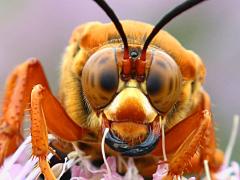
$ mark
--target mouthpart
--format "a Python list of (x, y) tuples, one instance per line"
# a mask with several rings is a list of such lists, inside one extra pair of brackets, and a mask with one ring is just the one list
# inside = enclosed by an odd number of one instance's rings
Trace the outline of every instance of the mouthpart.
[(149, 153), (155, 148), (158, 143), (160, 136), (160, 129), (161, 129), (160, 125), (159, 118), (155, 118), (155, 119), (152, 123), (148, 123), (144, 124), (128, 121), (118, 122), (114, 121), (110, 121), (105, 118), (103, 120), (103, 124), (102, 129), (104, 133), (105, 128), (109, 128), (109, 131), (106, 136), (105, 141), (108, 146), (112, 149), (116, 151), (121, 153), (124, 156), (129, 156), (133, 157), (137, 156), (141, 156), (145, 155)]

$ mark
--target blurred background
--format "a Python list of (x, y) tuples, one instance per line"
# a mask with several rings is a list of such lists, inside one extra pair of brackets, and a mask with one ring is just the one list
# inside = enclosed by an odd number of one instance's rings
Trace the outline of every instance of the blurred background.
[[(207, 79), (204, 87), (209, 93), (212, 99), (212, 105), (213, 113), (216, 124), (218, 142), (221, 149), (225, 150), (231, 132), (232, 124), (232, 118), (234, 114), (240, 114), (240, 44), (240, 13), (239, 9), (240, 5), (240, 0), (210, 0), (182, 14), (164, 28), (178, 39), (186, 48), (191, 49), (201, 56), (207, 66)], [(73, 1), (61, 0), (44, 0), (38, 1), (24, 0), (18, 1), (8, 0), (0, 0), (0, 96), (2, 97), (4, 93), (4, 83), (8, 74), (14, 67), (30, 57), (38, 57), (42, 62), (52, 89), (57, 93), (59, 70), (63, 53), (73, 29), (80, 24), (91, 21), (109, 22), (110, 20), (98, 6), (90, 0), (77, 0)], [(168, 11), (183, 1), (177, 0), (108, 0), (107, 2), (111, 5), (120, 19), (130, 19), (137, 20), (154, 24)], [(232, 159), (240, 161), (240, 134), (239, 132)]]

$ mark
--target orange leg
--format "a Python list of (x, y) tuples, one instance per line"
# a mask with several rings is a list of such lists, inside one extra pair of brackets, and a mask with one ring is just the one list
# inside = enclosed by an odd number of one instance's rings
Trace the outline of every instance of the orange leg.
[(6, 93), (4, 99), (2, 116), (0, 118), (0, 166), (3, 162), (4, 158), (14, 152), (21, 142), (22, 142), (23, 138), (20, 132), (25, 109), (30, 101), (30, 95), (32, 88), (35, 84), (40, 83), (49, 89), (48, 84), (41, 66), (37, 59), (32, 59), (20, 65), (11, 73), (7, 81), (6, 88)]
[[(214, 123), (212, 120), (208, 127), (205, 134), (201, 150), (200, 151), (200, 162), (197, 164), (201, 167), (202, 167), (203, 161), (206, 160), (207, 160), (210, 167), (210, 169), (212, 172), (216, 172), (220, 167), (223, 164), (224, 156), (223, 152), (217, 148), (215, 136), (214, 127)], [(210, 100), (209, 96), (205, 93), (203, 95), (204, 103), (203, 105), (204, 109), (210, 109)]]
[(213, 124), (212, 120), (207, 129), (203, 139), (202, 142), (201, 147), (198, 153), (198, 155), (195, 155), (191, 160), (191, 165), (192, 166), (188, 167), (189, 172), (198, 172), (200, 176), (204, 169), (203, 167), (204, 161), (205, 160), (207, 160), (209, 166), (211, 179), (215, 179), (214, 176), (213, 172), (216, 172), (221, 166), (223, 164), (224, 156), (223, 152), (216, 147), (215, 137), (213, 125)]
[[(44, 173), (48, 168), (48, 164), (44, 157), (48, 152), (48, 145), (47, 132), (49, 131), (59, 137), (68, 141), (75, 141), (81, 139), (83, 134), (83, 129), (74, 123), (68, 116), (55, 97), (51, 93), (46, 79), (40, 63), (36, 59), (27, 61), (16, 68), (10, 76), (7, 82), (7, 87), (3, 108), (3, 114), (0, 123), (0, 163), (3, 163), (5, 157), (14, 152), (21, 142), (23, 138), (20, 132), (25, 109), (31, 98), (31, 114), (32, 128), (31, 126), (33, 149), (33, 155), (38, 156), (40, 161), (40, 166)], [(37, 84), (42, 84), (40, 85), (34, 86)], [(31, 90), (35, 87), (33, 91)]]
[(196, 129), (190, 134), (189, 135), (183, 143), (174, 154), (172, 158), (170, 158), (169, 163), (169, 175), (183, 175), (187, 170), (187, 168), (191, 166), (191, 159), (202, 146), (204, 141), (204, 137), (206, 133), (206, 131), (208, 127), (211, 123), (211, 119), (209, 115), (205, 112), (203, 115), (200, 126)]
[(37, 156), (39, 159), (39, 164), (40, 168), (46, 179), (50, 179), (51, 180), (56, 178), (51, 170), (49, 165), (46, 159), (49, 150), (48, 141), (48, 132), (47, 130), (45, 118), (43, 112), (42, 114), (41, 102), (43, 95), (42, 96), (40, 85), (39, 86), (35, 86), (32, 92), (31, 97), (31, 126), (32, 146), (32, 152), (33, 156)]
[(31, 96), (31, 126), (32, 144), (33, 156), (37, 156), (39, 159), (39, 165), (46, 179), (55, 179), (55, 178), (52, 172), (46, 159), (49, 150), (47, 133), (48, 135), (48, 129), (54, 134), (65, 140), (70, 141), (76, 141), (82, 138), (83, 133), (83, 129), (78, 126), (71, 120), (55, 97), (51, 95), (49, 90), (40, 85), (36, 85), (33, 89)]
[(206, 132), (205, 137), (205, 138), (202, 145), (204, 148), (201, 149), (201, 154), (200, 159), (201, 165), (203, 161), (206, 160), (208, 161), (210, 168), (213, 172), (216, 172), (220, 167), (223, 163), (224, 157), (224, 155), (222, 151), (216, 148), (215, 136), (214, 131), (213, 123), (211, 123)]
[[(209, 113), (207, 112), (209, 111), (205, 111), (204, 110), (202, 118), (201, 116), (201, 122), (200, 126), (191, 133), (177, 150), (170, 158), (168, 162), (169, 166), (169, 171), (167, 177), (164, 179), (173, 179), (174, 176), (181, 176), (185, 173), (201, 172), (203, 168), (203, 160), (208, 160), (208, 156), (206, 156), (208, 150), (205, 147), (206, 143), (208, 143), (206, 136), (208, 136), (208, 131), (212, 124), (211, 118)], [(211, 160), (215, 158), (213, 155), (209, 160)], [(219, 161), (217, 165), (220, 166), (221, 162)], [(210, 166), (211, 165), (212, 161), (209, 161)], [(210, 167), (211, 172), (214, 170)], [(200, 152), (200, 155), (196, 154)], [(217, 157), (218, 159), (222, 157)], [(216, 147), (214, 150), (215, 151)], [(220, 155), (219, 153), (218, 156)]]
[[(214, 122), (211, 120), (207, 128), (205, 133), (201, 144), (201, 148), (199, 149), (198, 153), (194, 155), (194, 156), (191, 160), (191, 166), (190, 166), (187, 168), (189, 172), (198, 172), (200, 175), (203, 170), (203, 164), (204, 160), (207, 160), (209, 165), (210, 171), (213, 180), (213, 172), (216, 172), (221, 166), (223, 164), (224, 156), (223, 152), (221, 150), (217, 149), (216, 144), (214, 128)], [(210, 100), (206, 93), (203, 97), (204, 99), (204, 103), (203, 107), (206, 109), (209, 109)], [(209, 113), (207, 112), (205, 111), (205, 113)], [(211, 116), (210, 113), (209, 116)]]
[[(209, 111), (208, 112), (210, 102), (207, 95), (203, 93), (203, 99), (202, 104), (199, 108), (198, 112), (187, 118), (182, 121), (174, 127), (167, 132), (165, 137), (166, 145), (166, 153), (170, 155), (168, 160), (169, 166), (169, 173), (170, 179), (175, 175), (183, 175), (183, 173), (189, 173), (198, 172), (198, 173), (202, 172), (203, 166), (203, 161), (208, 159), (209, 163), (211, 172), (217, 170), (222, 163), (223, 155), (220, 151), (216, 149), (214, 133), (213, 124)], [(158, 148), (153, 151), (153, 154), (160, 156), (162, 156), (161, 139)]]

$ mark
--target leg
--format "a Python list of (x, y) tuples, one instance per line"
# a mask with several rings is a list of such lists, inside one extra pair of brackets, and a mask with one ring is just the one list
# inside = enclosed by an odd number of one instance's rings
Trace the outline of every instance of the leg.
[(203, 163), (200, 168), (198, 165), (199, 161), (193, 165), (191, 164), (194, 157), (194, 160), (199, 159), (197, 153), (199, 149), (203, 148), (204, 143), (206, 134), (208, 128), (211, 123), (211, 119), (209, 114), (208, 111), (204, 111), (201, 117), (201, 122), (200, 126), (193, 131), (185, 140), (177, 150), (169, 159), (168, 161), (169, 167), (168, 175), (164, 178), (164, 180), (173, 179), (174, 176), (181, 176), (185, 173), (191, 172), (190, 173), (196, 172), (195, 168), (199, 169), (203, 167)]
[[(222, 163), (223, 157), (223, 153), (216, 149), (214, 133), (213, 124), (209, 111), (210, 107), (210, 102), (209, 98), (207, 94), (203, 92), (202, 97), (202, 103), (199, 107), (196, 113), (189, 117), (185, 119), (166, 133), (166, 150), (167, 154), (173, 154), (169, 160), (169, 171), (170, 175), (183, 175), (181, 174), (189, 172), (191, 173), (196, 172), (200, 173), (203, 168), (203, 160), (209, 160), (210, 170), (213, 171), (218, 169)], [(154, 155), (162, 156), (161, 139), (159, 143), (159, 148), (153, 151)]]
[(201, 175), (204, 170), (203, 163), (204, 165), (204, 160), (207, 160), (208, 162), (210, 171), (211, 179), (215, 179), (214, 176), (213, 172), (216, 172), (220, 168), (223, 163), (224, 156), (223, 152), (216, 147), (215, 137), (213, 125), (212, 120), (207, 129), (204, 137), (202, 143), (202, 148), (200, 148), (198, 152), (191, 160), (191, 166), (190, 166), (187, 168), (189, 172), (194, 172), (199, 173), (199, 177)]
[[(214, 128), (214, 123), (211, 119), (210, 123), (207, 128), (201, 145), (203, 147), (201, 148), (200, 148), (198, 153), (194, 155), (194, 156), (191, 160), (191, 166), (187, 168), (189, 171), (190, 172), (197, 172), (201, 174), (201, 173), (203, 170), (203, 164), (204, 160), (207, 160), (209, 165), (210, 171), (212, 172), (216, 172), (220, 167), (223, 163), (224, 154), (223, 153), (221, 150), (217, 149), (216, 144)], [(210, 109), (210, 101), (209, 96), (205, 93), (204, 92), (203, 97), (204, 101), (203, 108), (206, 109)], [(211, 116), (210, 113), (209, 116)]]
[(199, 127), (196, 129), (190, 134), (189, 135), (183, 143), (174, 154), (172, 158), (170, 158), (169, 163), (169, 175), (182, 175), (187, 171), (190, 166), (191, 168), (191, 158), (195, 155), (199, 148), (203, 146), (204, 137), (206, 133), (206, 131), (208, 127), (211, 123), (211, 120), (209, 114), (205, 113), (204, 113), (202, 117), (201, 123)]
[(213, 123), (211, 123), (206, 132), (205, 139), (204, 137), (203, 145), (201, 146), (205, 147), (201, 149), (201, 153), (200, 160), (201, 165), (202, 165), (204, 160), (207, 160), (209, 164), (209, 167), (211, 171), (216, 172), (218, 169), (219, 171), (220, 166), (223, 164), (224, 156), (223, 152), (216, 148), (215, 135), (214, 130)]
[(41, 83), (43, 85), (48, 89), (49, 89), (47, 81), (44, 75), (44, 73), (40, 64), (37, 59), (32, 59), (18, 66), (10, 75), (7, 81), (6, 88), (6, 93), (4, 98), (3, 109), (3, 113), (0, 119), (0, 166), (3, 162), (4, 158), (14, 152), (18, 146), (22, 142), (23, 136), (20, 134), (22, 122), (24, 114), (24, 110), (30, 101), (30, 95), (32, 88), (35, 84)]
[[(167, 164), (168, 162), (169, 168), (169, 175), (164, 179), (172, 179), (175, 174), (180, 176), (187, 172), (196, 172), (188, 168), (191, 167), (191, 160), (196, 154), (196, 153), (202, 145), (203, 141), (207, 128), (211, 122), (209, 114), (204, 111), (202, 112), (198, 112), (184, 120), (167, 132), (165, 136), (165, 146), (168, 159)], [(153, 151), (153, 154), (161, 157), (163, 152), (161, 144), (162, 144), (161, 138), (159, 142), (158, 148)]]
[(186, 168), (186, 172), (188, 173), (192, 173), (194, 172), (199, 174), (199, 178), (204, 170), (204, 165), (203, 167), (204, 161), (205, 160), (209, 161), (208, 162), (210, 171), (211, 179), (215, 179), (214, 176), (213, 172), (216, 172), (220, 167), (223, 163), (223, 159), (224, 155), (222, 151), (216, 148), (216, 144), (215, 140), (213, 124), (211, 120), (211, 122), (207, 128), (204, 136), (202, 142), (201, 147), (196, 154), (192, 157), (188, 167)]
[[(33, 90), (31, 94), (31, 117), (32, 125), (36, 130), (37, 134), (36, 138), (38, 138), (38, 133), (41, 128), (45, 129), (47, 127), (48, 132), (49, 131), (60, 138), (65, 140), (68, 141), (76, 141), (81, 139), (83, 135), (83, 129), (72, 121), (56, 98), (50, 93), (50, 91), (39, 84), (39, 85), (34, 86)], [(32, 138), (33, 137), (35, 137), (33, 129), (31, 129)], [(44, 133), (44, 137), (47, 133), (47, 131), (45, 132), (41, 132), (39, 133)], [(41, 140), (41, 136), (39, 140), (40, 142)], [(39, 129), (36, 128), (35, 127), (39, 127)]]
[(31, 96), (31, 124), (32, 146), (32, 150), (33, 156), (37, 156), (39, 159), (39, 165), (46, 179), (55, 179), (55, 178), (52, 172), (46, 159), (49, 150), (47, 134), (48, 134), (48, 130), (59, 137), (68, 141), (75, 141), (81, 139), (84, 130), (77, 125), (70, 119), (54, 96), (52, 96), (48, 89), (45, 88), (40, 85), (36, 85), (33, 89)]
[[(51, 120), (56, 120), (57, 123), (62, 125), (65, 123), (71, 128), (80, 130), (78, 132), (74, 131), (67, 131), (63, 132), (60, 125), (60, 127), (50, 121), (47, 124), (52, 132), (58, 135), (59, 137), (70, 141), (75, 140), (79, 137), (81, 137), (81, 128), (76, 125), (71, 121), (67, 123), (64, 121), (62, 121), (62, 117), (67, 116), (62, 108), (57, 116), (53, 116), (51, 112), (54, 111), (59, 112), (54, 109), (60, 105), (50, 93), (50, 90), (42, 68), (40, 64), (37, 59), (31, 59), (33, 60), (27, 61), (16, 68), (10, 75), (7, 82), (5, 98), (4, 97), (3, 112), (2, 117), (0, 117), (0, 166), (3, 162), (5, 157), (13, 153), (22, 141), (23, 138), (20, 132), (25, 108), (30, 102), (30, 97), (33, 86), (37, 84), (41, 84), (44, 86), (48, 93), (46, 93), (47, 99), (52, 102), (53, 106), (45, 110), (48, 117)], [(42, 105), (47, 106), (47, 102), (45, 101)], [(64, 134), (67, 133), (67, 135)]]

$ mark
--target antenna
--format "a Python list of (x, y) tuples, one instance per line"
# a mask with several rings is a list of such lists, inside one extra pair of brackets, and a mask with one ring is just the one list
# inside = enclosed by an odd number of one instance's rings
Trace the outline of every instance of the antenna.
[(120, 35), (124, 45), (124, 59), (129, 59), (129, 50), (127, 38), (124, 31), (122, 26), (118, 18), (114, 12), (107, 3), (103, 0), (92, 0), (95, 2), (100, 6), (112, 21), (114, 24), (119, 34)]
[(141, 55), (140, 59), (144, 61), (145, 61), (146, 57), (146, 52), (148, 47), (152, 40), (161, 29), (169, 22), (177, 16), (183, 12), (184, 12), (189, 9), (202, 2), (206, 0), (188, 0), (184, 2), (176, 7), (164, 16), (155, 26), (150, 34), (147, 38), (144, 44)]

